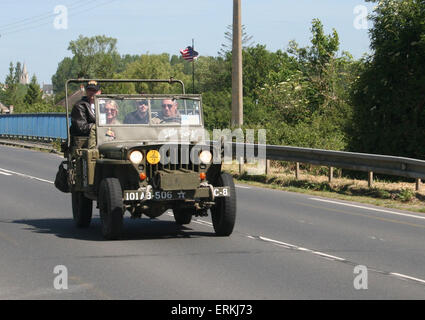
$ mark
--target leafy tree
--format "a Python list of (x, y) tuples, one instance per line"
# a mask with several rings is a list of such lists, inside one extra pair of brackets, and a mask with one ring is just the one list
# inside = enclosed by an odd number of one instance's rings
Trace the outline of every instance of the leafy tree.
[(265, 78), (264, 85), (259, 93), (259, 104), (265, 106), (269, 121), (264, 124), (269, 130), (269, 138), (270, 134), (275, 143), (310, 147), (336, 149), (341, 150), (346, 148), (347, 142), (346, 136), (351, 120), (352, 109), (348, 94), (350, 87), (346, 84), (351, 82), (355, 76), (355, 63), (350, 55), (345, 53), (338, 57), (339, 45), (339, 38), (335, 29), (331, 35), (324, 35), (322, 22), (314, 18), (311, 30), (312, 34), (311, 47), (299, 48), (295, 41), (290, 42), (288, 51), (289, 55), (280, 53), (279, 67), (273, 68)]
[(71, 58), (66, 56), (58, 65), (56, 72), (52, 77), (53, 91), (58, 95), (64, 91), (65, 84), (68, 79), (78, 78), (78, 71), (77, 60), (75, 57)]
[(249, 47), (243, 50), (243, 86), (244, 96), (249, 96), (255, 100), (258, 99), (258, 89), (262, 88), (266, 82), (268, 74), (274, 70), (281, 70), (285, 64), (284, 60), (287, 58), (281, 51), (274, 53), (267, 50), (265, 45), (257, 45), (254, 47)]
[[(138, 79), (167, 79), (172, 78), (181, 80), (186, 84), (192, 81), (190, 77), (184, 74), (182, 64), (176, 64), (172, 66), (170, 63), (170, 58), (168, 54), (152, 55), (144, 54), (135, 62), (129, 64), (126, 70), (122, 74), (124, 77)], [(136, 86), (136, 91), (140, 93), (144, 92), (157, 93), (177, 92), (181, 92), (177, 84), (171, 86), (165, 83), (158, 84), (158, 83), (143, 83)]]
[[(73, 56), (64, 58), (59, 64), (56, 72), (52, 79), (54, 90), (58, 101), (64, 97), (64, 88), (66, 80), (74, 78), (114, 78), (116, 74), (124, 72), (129, 64), (138, 60), (141, 57), (137, 55), (126, 55), (120, 56), (116, 49), (117, 39), (104, 36), (86, 37), (80, 36), (77, 40), (71, 41), (68, 48), (73, 54)], [(69, 87), (71, 91), (78, 89), (78, 85), (73, 84)], [(108, 85), (104, 87), (112, 90), (113, 86)]]
[(232, 99), (230, 91), (216, 92), (208, 91), (202, 95), (203, 100), (204, 118), (205, 125), (208, 130), (230, 128), (231, 112), (231, 105)]
[(373, 24), (370, 34), (372, 55), (365, 58), (365, 66), (363, 72), (356, 82), (353, 94), (355, 128), (352, 136), (351, 145), (352, 150), (412, 157), (425, 159), (425, 104), (425, 62), (424, 58), (425, 46), (425, 2), (420, 0), (380, 0), (371, 16)]
[(42, 100), (42, 91), (38, 83), (35, 75), (33, 75), (26, 94), (24, 98), (24, 103), (28, 105), (31, 105), (35, 103), (40, 103)]
[(22, 73), (21, 63), (17, 61), (14, 74), (14, 81), (12, 82), (17, 83), (21, 82), (20, 81), (20, 80)]
[(197, 83), (199, 87), (199, 92), (205, 92), (212, 91), (219, 92), (231, 89), (231, 64), (221, 57), (208, 57), (202, 56), (197, 59), (196, 64), (195, 83)]
[(6, 89), (3, 95), (3, 99), (2, 103), (8, 105), (12, 105), (16, 106), (22, 103), (28, 87), (19, 83), (19, 77), (17, 78), (15, 73), (20, 72), (20, 63), (18, 62), (15, 68), (12, 62), (10, 62), (9, 69), (9, 73), (6, 77), (5, 81)]
[(76, 58), (78, 67), (77, 76), (83, 78), (92, 78), (100, 71), (107, 73), (111, 71), (113, 62), (112, 56), (116, 55), (117, 53), (116, 47), (117, 39), (104, 36), (84, 37), (81, 34), (78, 39), (70, 42), (68, 49), (71, 51)]

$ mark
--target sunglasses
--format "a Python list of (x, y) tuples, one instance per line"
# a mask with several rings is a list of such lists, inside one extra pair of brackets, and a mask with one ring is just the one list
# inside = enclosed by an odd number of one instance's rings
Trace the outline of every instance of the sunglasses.
[(163, 103), (162, 108), (169, 108), (169, 109), (173, 107), (173, 104), (164, 104)]

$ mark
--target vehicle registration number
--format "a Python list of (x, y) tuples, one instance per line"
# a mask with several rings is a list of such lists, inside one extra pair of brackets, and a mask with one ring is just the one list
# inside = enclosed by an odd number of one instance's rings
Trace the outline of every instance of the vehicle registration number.
[[(161, 201), (168, 200), (181, 200), (189, 198), (189, 199), (194, 197), (194, 191), (182, 191), (184, 190), (178, 191), (147, 191), (133, 190), (124, 191), (124, 201), (161, 200)], [(230, 197), (230, 191), (229, 187), (216, 187), (213, 189), (214, 197)]]

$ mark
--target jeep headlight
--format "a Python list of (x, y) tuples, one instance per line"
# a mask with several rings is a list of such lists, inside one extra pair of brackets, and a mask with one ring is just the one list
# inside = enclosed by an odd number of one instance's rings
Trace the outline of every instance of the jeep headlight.
[(212, 159), (212, 155), (210, 151), (206, 150), (204, 150), (199, 154), (199, 158), (201, 162), (205, 164), (209, 164), (210, 163)]
[(134, 164), (137, 165), (141, 163), (143, 159), (143, 155), (140, 151), (136, 150), (134, 151), (132, 151), (129, 156), (129, 160)]

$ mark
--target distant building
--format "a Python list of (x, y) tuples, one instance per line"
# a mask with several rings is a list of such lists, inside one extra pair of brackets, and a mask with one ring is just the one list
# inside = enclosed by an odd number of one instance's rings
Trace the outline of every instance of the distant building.
[(6, 107), (5, 105), (0, 102), (0, 113), (3, 114), (8, 114), (13, 113), (13, 106)]
[[(79, 101), (84, 95), (85, 97), (85, 90), (84, 85), (81, 85), (79, 90), (75, 91), (75, 92), (68, 96), (68, 103), (70, 110), (71, 110), (75, 103)], [(65, 98), (64, 98), (55, 105), (60, 106), (66, 107)]]
[(20, 84), (26, 85), (29, 84), (29, 75), (27, 71), (26, 64), (24, 63), (21, 75), (19, 80)]
[(43, 99), (47, 97), (52, 97), (54, 95), (53, 90), (53, 85), (51, 84), (44, 84), (43, 82), (42, 90), (43, 94), (42, 97)]

